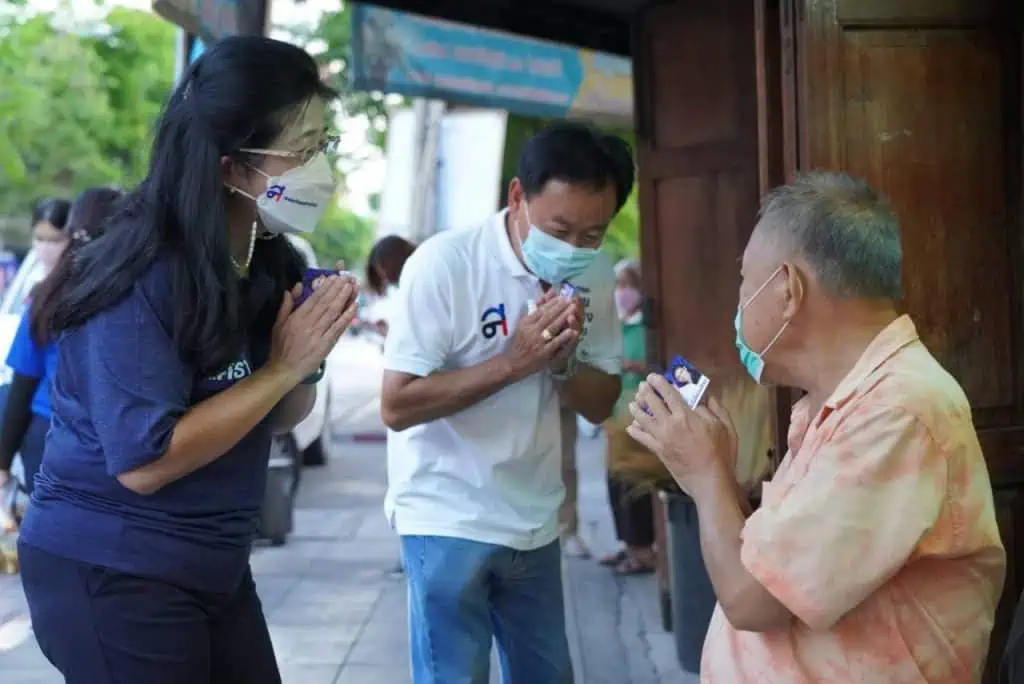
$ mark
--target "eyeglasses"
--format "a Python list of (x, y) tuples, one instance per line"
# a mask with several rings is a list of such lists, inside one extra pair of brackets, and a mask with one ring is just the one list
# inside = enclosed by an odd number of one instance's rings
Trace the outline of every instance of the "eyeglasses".
[(335, 154), (337, 150), (340, 138), (336, 135), (328, 135), (321, 141), (300, 151), (282, 150), (251, 148), (241, 148), (240, 151), (252, 154), (256, 154), (288, 158), (298, 158), (305, 164), (315, 157), (319, 152), (329, 156)]

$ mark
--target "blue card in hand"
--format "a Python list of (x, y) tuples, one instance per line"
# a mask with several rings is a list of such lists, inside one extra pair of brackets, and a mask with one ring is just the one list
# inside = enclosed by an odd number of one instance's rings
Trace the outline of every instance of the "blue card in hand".
[[(663, 375), (669, 383), (676, 387), (683, 399), (691, 409), (695, 409), (701, 404), (711, 380), (702, 373), (691, 363), (682, 356), (676, 355)], [(650, 415), (651, 413), (646, 405), (642, 405), (643, 410)], [(661, 395), (655, 390), (655, 394)]]
[(310, 268), (305, 272), (302, 283), (302, 291), (295, 303), (296, 307), (302, 304), (317, 288), (324, 279), (332, 275), (351, 276), (347, 271), (337, 271), (329, 269)]
[(709, 378), (698, 370), (694, 365), (681, 356), (677, 355), (673, 359), (664, 377), (677, 388), (684, 400), (691, 409), (695, 409), (699, 406), (705, 395), (710, 382)]

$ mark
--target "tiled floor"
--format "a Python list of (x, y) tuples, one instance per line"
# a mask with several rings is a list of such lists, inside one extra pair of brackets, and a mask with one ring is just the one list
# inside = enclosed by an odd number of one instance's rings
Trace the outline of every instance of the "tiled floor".
[[(397, 558), (398, 545), (380, 510), (384, 489), (384, 445), (335, 442), (329, 467), (306, 471), (294, 536), (281, 548), (259, 548), (253, 554), (252, 565), (272, 633), (285, 684), (402, 684), (408, 681), (404, 582), (387, 574)], [(697, 677), (679, 672), (670, 636), (660, 631), (652, 577), (618, 579), (592, 562), (573, 560), (566, 563), (568, 623), (578, 682), (589, 684), (693, 684)], [(603, 459), (600, 440), (581, 440), (581, 513), (589, 538), (598, 549), (610, 549), (612, 541), (600, 465)], [(61, 681), (30, 639), (0, 655), (0, 681), (15, 684), (57, 684)], [(0, 621), (25, 609), (18, 577), (1, 576), (0, 581)], [(496, 667), (491, 681), (499, 682)]]

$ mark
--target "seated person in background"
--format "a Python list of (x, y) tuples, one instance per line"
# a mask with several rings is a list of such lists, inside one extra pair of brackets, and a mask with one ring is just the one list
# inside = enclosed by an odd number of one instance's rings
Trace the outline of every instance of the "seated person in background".
[(898, 222), (884, 201), (864, 183), (842, 174), (815, 173), (769, 194), (744, 254), (735, 336), (741, 363), (755, 380), (802, 389), (807, 393), (793, 408), (787, 455), (772, 480), (763, 484), (762, 506), (753, 514), (737, 487), (732, 467), (737, 451), (735, 430), (717, 400), (691, 411), (662, 376), (650, 376), (630, 408), (634, 421), (629, 433), (653, 450), (697, 505), (703, 556), (719, 602), (702, 651), (701, 681), (713, 684), (791, 684), (867, 682), (874, 684), (962, 684), (980, 681), (1007, 563), (996, 522), (990, 481), (965, 393), (925, 348), (910, 317), (896, 312), (901, 293), (901, 249)]

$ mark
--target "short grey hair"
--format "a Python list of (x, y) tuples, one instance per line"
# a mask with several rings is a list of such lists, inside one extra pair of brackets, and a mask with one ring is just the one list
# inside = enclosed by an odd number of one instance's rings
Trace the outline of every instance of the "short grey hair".
[(639, 279), (641, 276), (641, 264), (640, 260), (632, 258), (626, 258), (619, 261), (614, 267), (615, 276), (620, 276), (625, 272), (631, 272)]
[(901, 277), (902, 250), (898, 221), (885, 199), (864, 181), (842, 173), (814, 172), (799, 175), (794, 182), (772, 190), (763, 201), (760, 213), (761, 223), (780, 238), (785, 246), (805, 258), (828, 293), (839, 298), (900, 300), (902, 296)]

